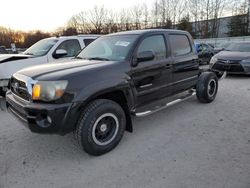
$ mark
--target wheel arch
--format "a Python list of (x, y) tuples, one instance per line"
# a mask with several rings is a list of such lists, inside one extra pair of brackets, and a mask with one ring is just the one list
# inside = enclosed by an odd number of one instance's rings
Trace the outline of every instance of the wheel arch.
[(82, 111), (83, 110), (85, 106), (89, 104), (91, 102), (97, 99), (106, 99), (111, 100), (117, 103), (121, 106), (125, 113), (126, 117), (126, 131), (131, 132), (133, 132), (133, 128), (130, 110), (132, 108), (133, 104), (133, 98), (132, 93), (125, 89), (110, 89), (106, 90), (100, 91), (88, 97), (81, 106)]

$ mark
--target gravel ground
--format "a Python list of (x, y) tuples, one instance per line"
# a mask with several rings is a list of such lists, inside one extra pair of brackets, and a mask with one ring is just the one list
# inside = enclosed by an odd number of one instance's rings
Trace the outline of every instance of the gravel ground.
[(57, 187), (67, 188), (98, 187), (116, 188), (128, 187), (187, 188), (250, 188), (250, 182), (250, 82), (250, 77), (230, 76), (220, 82), (219, 94), (212, 104), (199, 104), (195, 97), (147, 117), (134, 119), (134, 134), (126, 133), (119, 146), (108, 154), (98, 157), (91, 157), (78, 148), (72, 134), (67, 135), (63, 137), (55, 135), (40, 135), (32, 133), (15, 120), (6, 112), (0, 111), (0, 188), (29, 188), (40, 187), (44, 188)]

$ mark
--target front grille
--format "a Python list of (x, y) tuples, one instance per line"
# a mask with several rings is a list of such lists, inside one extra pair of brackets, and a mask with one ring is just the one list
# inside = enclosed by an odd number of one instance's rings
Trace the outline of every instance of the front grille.
[(27, 101), (29, 101), (29, 95), (28, 90), (26, 86), (25, 82), (24, 82), (13, 77), (11, 78), (11, 82), (10, 84), (11, 90), (14, 94), (23, 99)]
[(217, 63), (218, 62), (222, 64), (226, 64), (229, 65), (227, 64), (232, 65), (240, 65), (240, 60), (226, 60), (218, 59)]
[(239, 60), (223, 60), (219, 59), (213, 66), (212, 68), (220, 71), (224, 71), (233, 72), (237, 73), (244, 72), (244, 70), (242, 66), (241, 65)]

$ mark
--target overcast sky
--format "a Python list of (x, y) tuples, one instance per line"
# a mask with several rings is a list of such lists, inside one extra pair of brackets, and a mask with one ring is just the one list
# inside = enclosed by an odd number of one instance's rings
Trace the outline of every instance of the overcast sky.
[(51, 31), (61, 26), (64, 26), (71, 16), (81, 11), (90, 9), (94, 7), (94, 5), (103, 5), (107, 8), (112, 9), (116, 11), (122, 8), (127, 8), (132, 6), (136, 4), (141, 4), (145, 2), (147, 5), (151, 6), (154, 0), (66, 0), (42, 0), (38, 1), (34, 0), (0, 0), (0, 26), (8, 27), (19, 30), (24, 30), (26, 31), (39, 29), (45, 31)]

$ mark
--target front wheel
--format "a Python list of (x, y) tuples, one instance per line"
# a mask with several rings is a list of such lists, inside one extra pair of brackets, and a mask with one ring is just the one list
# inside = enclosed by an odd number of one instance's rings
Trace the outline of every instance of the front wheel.
[(124, 133), (126, 124), (126, 117), (124, 112), (120, 105), (113, 101), (104, 99), (99, 99), (90, 103), (85, 109), (81, 116), (76, 129), (76, 137), (79, 143), (86, 152), (92, 155), (98, 156), (108, 152), (117, 146), (121, 139)]
[(196, 94), (199, 101), (203, 103), (208, 103), (212, 102), (215, 98), (217, 94), (218, 88), (218, 79), (214, 72), (205, 72), (200, 75), (200, 76), (196, 86)]

